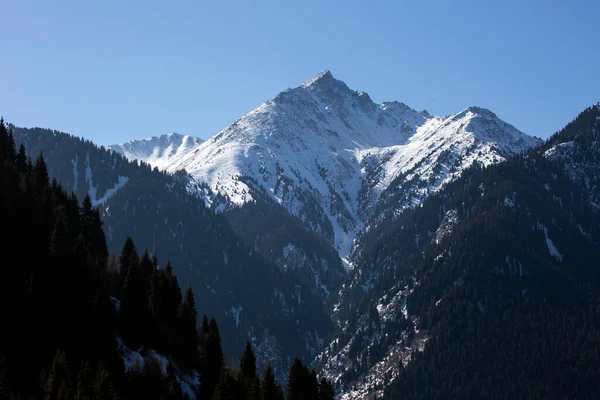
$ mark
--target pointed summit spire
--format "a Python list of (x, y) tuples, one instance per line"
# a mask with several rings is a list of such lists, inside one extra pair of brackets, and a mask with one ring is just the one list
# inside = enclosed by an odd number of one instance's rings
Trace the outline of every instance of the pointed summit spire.
[(335, 80), (335, 79), (329, 70), (326, 69), (320, 73), (304, 82), (301, 86), (305, 88), (319, 84), (331, 82)]

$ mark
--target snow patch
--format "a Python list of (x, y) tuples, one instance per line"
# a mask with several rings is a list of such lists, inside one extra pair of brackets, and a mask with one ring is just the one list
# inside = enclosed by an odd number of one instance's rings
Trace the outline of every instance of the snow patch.
[(516, 201), (515, 203), (515, 198), (516, 194), (514, 191), (512, 197), (513, 198), (505, 197), (504, 202), (505, 207), (514, 208)]
[[(95, 207), (101, 205), (105, 204), (108, 199), (109, 199), (120, 189), (129, 181), (129, 177), (120, 176), (118, 177), (118, 181), (113, 187), (113, 188), (108, 189), (103, 196), (99, 199), (95, 200), (93, 198), (92, 202)], [(94, 191), (94, 197), (95, 195), (95, 189)]]
[(286, 259), (289, 256), (290, 252), (294, 251), (295, 250), (295, 246), (293, 244), (289, 243), (287, 245), (283, 247), (283, 255)]
[(569, 141), (561, 143), (555, 145), (546, 151), (544, 154), (545, 157), (551, 159), (555, 160), (563, 158), (566, 154), (568, 150), (576, 146), (576, 143), (573, 141)]
[(71, 162), (73, 166), (73, 174), (74, 178), (73, 191), (77, 191), (78, 179), (78, 153), (75, 153), (75, 157)]
[(236, 323), (236, 328), (239, 326), (240, 316), (241, 313), (243, 308), (240, 304), (238, 307), (232, 307), (230, 310), (230, 311), (233, 316)]
[(553, 256), (560, 262), (562, 261), (564, 257), (563, 256), (558, 250), (555, 246), (553, 242), (548, 235), (548, 231), (545, 225), (538, 223), (538, 229), (543, 231), (544, 233), (546, 245), (547, 245), (549, 253)]
[(458, 222), (458, 215), (457, 210), (448, 210), (445, 215), (442, 221), (435, 234), (435, 243), (438, 244), (442, 241), (442, 239), (450, 234)]
[(120, 300), (113, 296), (110, 296), (110, 299), (115, 308), (116, 312), (118, 313), (120, 312), (121, 302)]

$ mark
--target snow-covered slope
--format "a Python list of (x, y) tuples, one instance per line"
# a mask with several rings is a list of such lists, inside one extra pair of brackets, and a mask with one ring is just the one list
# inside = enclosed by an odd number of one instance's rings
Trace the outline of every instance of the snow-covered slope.
[[(365, 192), (369, 195), (361, 204), (362, 215), (372, 216), (375, 209), (377, 218), (389, 217), (398, 213), (403, 209), (420, 203), (426, 195), (439, 189), (446, 183), (458, 177), (464, 169), (475, 163), (486, 166), (503, 161), (509, 156), (520, 153), (533, 146), (541, 144), (541, 140), (524, 134), (511, 125), (501, 120), (491, 111), (477, 107), (470, 107), (458, 113), (443, 117), (432, 117), (417, 128), (415, 133), (406, 143), (391, 147), (368, 149), (358, 154), (367, 171), (364, 181)], [(378, 202), (378, 208), (372, 209)]]
[[(441, 337), (452, 329), (431, 323), (437, 317), (454, 328), (458, 319), (450, 316), (453, 312), (466, 315), (472, 310), (477, 314), (494, 316), (487, 321), (498, 321), (498, 315), (522, 301), (533, 304), (537, 295), (541, 305), (555, 289), (546, 282), (557, 278), (557, 287), (567, 287), (570, 278), (557, 275), (564, 272), (582, 277), (595, 271), (587, 268), (597, 256), (600, 206), (600, 105), (586, 109), (570, 124), (536, 149), (490, 169), (467, 171), (411, 212), (400, 213), (395, 221), (369, 221), (369, 227), (359, 235), (350, 258), (355, 268), (339, 292), (339, 302), (335, 304), (333, 318), (338, 328), (334, 338), (313, 363), (321, 374), (332, 380), (344, 399), (390, 398), (389, 387), (400, 375), (400, 361), (408, 368), (429, 337), (436, 340), (423, 365), (434, 365), (433, 359), (455, 359), (440, 356)], [(394, 185), (408, 185), (408, 177), (388, 185), (376, 207), (385, 211), (387, 206), (402, 207), (405, 197), (391, 193)], [(452, 334), (448, 344), (480, 349), (486, 346), (472, 344)], [(501, 307), (488, 306), (487, 299), (506, 299), (512, 289), (516, 303), (504, 302)], [(505, 285), (499, 295), (492, 295), (491, 285), (480, 291), (486, 281)], [(489, 125), (482, 129), (475, 126), (478, 136), (495, 134)], [(461, 146), (451, 135), (445, 142), (447, 146)], [(484, 150), (476, 159), (484, 163), (489, 161)], [(475, 300), (454, 297), (458, 291)], [(481, 116), (469, 119), (469, 124), (478, 124)], [(426, 181), (428, 169), (418, 173)], [(550, 277), (549, 270), (563, 271)], [(469, 322), (480, 330), (483, 324)], [(495, 345), (492, 354), (502, 354)], [(465, 123), (465, 132), (473, 128)], [(482, 335), (488, 342), (492, 336)], [(438, 180), (445, 175), (434, 174)], [(506, 143), (517, 148), (518, 143)], [(459, 118), (467, 117), (471, 110)]]
[(214, 191), (228, 196), (230, 204), (239, 204), (252, 200), (257, 191), (265, 192), (326, 239), (344, 256), (350, 251), (354, 239), (385, 190), (392, 186), (396, 187), (404, 181), (411, 182), (411, 200), (407, 205), (416, 204), (429, 192), (435, 190), (477, 159), (486, 164), (500, 161), (537, 143), (537, 139), (527, 136), (485, 109), (472, 107), (450, 116), (434, 117), (423, 111), (419, 112), (400, 102), (374, 103), (366, 93), (351, 90), (345, 83), (335, 79), (329, 71), (325, 71), (295, 88), (286, 90), (258, 107), (206, 141), (178, 156), (154, 161), (162, 168), (171, 172), (184, 169), (196, 180), (206, 183)]
[(121, 144), (107, 146), (109, 149), (123, 155), (131, 161), (135, 160), (147, 162), (152, 166), (163, 170), (167, 165), (171, 163), (176, 159), (182, 157), (202, 142), (202, 140), (196, 137), (174, 133), (169, 133), (162, 135), (153, 137), (146, 139), (129, 141)]

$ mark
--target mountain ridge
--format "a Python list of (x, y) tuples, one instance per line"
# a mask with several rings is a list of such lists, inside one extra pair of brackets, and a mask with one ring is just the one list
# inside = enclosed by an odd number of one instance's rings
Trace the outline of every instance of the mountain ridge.
[[(392, 101), (379, 104), (373, 102), (367, 93), (352, 90), (342, 81), (336, 79), (328, 69), (294, 88), (286, 89), (180, 157), (161, 162), (161, 169), (172, 173), (183, 168), (197, 181), (207, 185), (215, 192), (226, 196), (228, 205), (240, 205), (252, 200), (257, 189), (262, 188), (275, 200), (334, 246), (343, 258), (350, 252), (356, 234), (369, 218), (368, 209), (379, 201), (381, 195), (399, 174), (413, 168), (416, 175), (428, 170), (455, 168), (458, 174), (476, 159), (483, 158), (486, 164), (497, 162), (538, 144), (540, 140), (528, 136), (501, 120), (491, 111), (478, 107), (469, 107), (456, 114), (438, 117), (432, 116), (426, 111), (417, 111), (400, 102)], [(406, 206), (418, 204), (429, 192), (445, 184), (445, 179), (436, 179), (429, 173), (431, 183), (425, 192), (417, 181), (402, 189), (419, 193)], [(451, 153), (452, 166), (446, 166), (440, 157), (444, 151)], [(452, 140), (453, 146), (442, 146), (446, 140)], [(460, 142), (469, 142), (470, 146), (465, 146)], [(426, 151), (428, 145), (435, 150)]]
[[(581, 365), (598, 365), (598, 354), (583, 349), (596, 348), (588, 342), (586, 336), (597, 338), (597, 305), (600, 298), (600, 275), (595, 267), (598, 263), (600, 161), (599, 155), (600, 108), (589, 107), (563, 129), (539, 146), (489, 167), (474, 166), (414, 208), (403, 210), (397, 219), (382, 219), (360, 238), (351, 259), (356, 265), (340, 294), (340, 302), (335, 305), (333, 317), (337, 327), (335, 338), (315, 361), (325, 375), (332, 378), (345, 400), (363, 398), (375, 394), (375, 398), (427, 398), (436, 397), (485, 398), (532, 397), (542, 395), (547, 398), (576, 397), (599, 389), (588, 385), (586, 368), (576, 369)], [(564, 369), (552, 369), (557, 365), (573, 366), (566, 375)], [(586, 361), (575, 361), (570, 357), (575, 354)], [(432, 387), (435, 392), (425, 392), (423, 387)], [(461, 371), (459, 382), (454, 371)], [(481, 367), (487, 371), (482, 380)], [(572, 331), (570, 326), (583, 327)]]
[(191, 150), (197, 145), (203, 142), (203, 140), (193, 136), (180, 134), (175, 132), (164, 134), (148, 138), (133, 140), (118, 144), (106, 146), (110, 150), (116, 152), (124, 156), (131, 161), (136, 160), (146, 162), (155, 167), (163, 169), (164, 165), (174, 158), (181, 157)]

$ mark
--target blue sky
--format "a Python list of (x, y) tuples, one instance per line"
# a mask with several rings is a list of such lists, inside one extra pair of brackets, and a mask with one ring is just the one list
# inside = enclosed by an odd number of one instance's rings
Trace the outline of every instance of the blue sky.
[(600, 35), (596, 29), (600, 12), (600, 1), (409, 1), (188, 1), (56, 1), (0, 0), (3, 27), (0, 37), (0, 116), (20, 126), (41, 126), (65, 131), (105, 145), (174, 131), (207, 138), (263, 102), (325, 69), (354, 89), (368, 92), (375, 102), (397, 100), (437, 115), (455, 113), (470, 105), (484, 106), (525, 132), (545, 138), (575, 117), (582, 109), (600, 100)]

